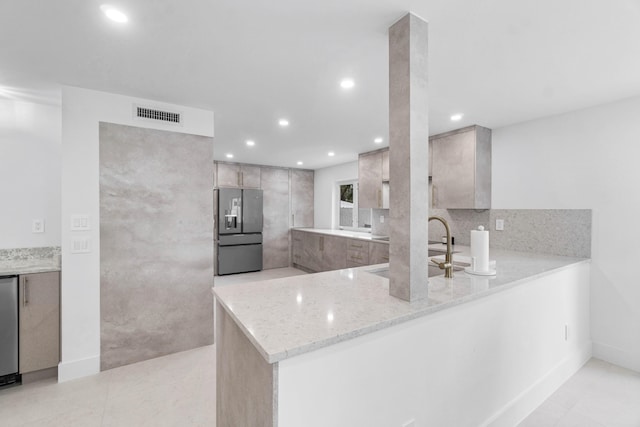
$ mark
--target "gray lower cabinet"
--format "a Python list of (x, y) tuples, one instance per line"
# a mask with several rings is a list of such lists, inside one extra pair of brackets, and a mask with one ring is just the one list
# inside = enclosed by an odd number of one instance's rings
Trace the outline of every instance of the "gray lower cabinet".
[(351, 239), (347, 239), (347, 267), (358, 267), (366, 265), (369, 265), (369, 257), (370, 243), (362, 240)]
[(19, 367), (20, 373), (27, 373), (58, 366), (60, 359), (60, 272), (55, 272), (40, 273), (21, 275), (19, 279), (19, 320), (20, 324), (19, 347)]
[(477, 125), (465, 128), (431, 137), (433, 163), (432, 184), (432, 204), (434, 208), (449, 209), (489, 209), (491, 205), (491, 130)]
[(371, 242), (369, 245), (369, 264), (381, 264), (389, 262), (389, 244), (376, 242)]
[(292, 260), (294, 265), (307, 271), (314, 272), (326, 271), (384, 263), (388, 263), (389, 251), (389, 245), (384, 243), (370, 242), (360, 239), (355, 239), (338, 236), (333, 236), (293, 229), (292, 234)]

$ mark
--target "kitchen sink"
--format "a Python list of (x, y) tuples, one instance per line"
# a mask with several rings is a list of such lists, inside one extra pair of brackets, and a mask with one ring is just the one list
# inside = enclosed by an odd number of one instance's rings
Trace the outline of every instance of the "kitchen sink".
[[(434, 277), (444, 275), (445, 272), (435, 265), (429, 265), (428, 273), (428, 277)], [(388, 279), (389, 277), (389, 270), (388, 266), (383, 268), (373, 270), (369, 270), (368, 272)], [(463, 271), (464, 267), (454, 264), (453, 268), (454, 272)]]

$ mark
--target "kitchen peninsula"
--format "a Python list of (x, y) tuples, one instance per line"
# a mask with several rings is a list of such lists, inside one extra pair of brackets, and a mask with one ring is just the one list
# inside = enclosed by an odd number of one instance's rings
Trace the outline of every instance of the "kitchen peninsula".
[(498, 275), (492, 279), (459, 272), (450, 280), (441, 276), (430, 278), (428, 298), (411, 303), (389, 296), (389, 280), (379, 275), (388, 265), (369, 266), (214, 289), (217, 307), (218, 425), (311, 426), (401, 426), (412, 419), (418, 425), (514, 425), (589, 358), (589, 259), (493, 250), (491, 255), (497, 262)]

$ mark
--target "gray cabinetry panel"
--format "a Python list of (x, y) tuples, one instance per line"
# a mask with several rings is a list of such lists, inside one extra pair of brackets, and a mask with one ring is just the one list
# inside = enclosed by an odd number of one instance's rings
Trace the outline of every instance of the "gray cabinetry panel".
[(374, 264), (389, 263), (389, 244), (375, 242), (371, 242), (369, 248), (369, 263)]
[(290, 210), (289, 201), (289, 171), (285, 169), (265, 167), (261, 172), (262, 177), (264, 225), (263, 232), (263, 268), (267, 269), (285, 267), (289, 266), (289, 214)]
[(217, 163), (217, 187), (241, 187), (240, 177), (241, 169), (240, 164), (221, 163)]
[(367, 153), (359, 155), (358, 168), (358, 208), (382, 208), (382, 152), (375, 152), (373, 153)]
[(60, 359), (60, 274), (55, 272), (20, 275), (19, 298), (20, 336), (20, 373), (27, 373), (58, 366)]
[(433, 159), (432, 188), (432, 202), (434, 208), (453, 209), (490, 209), (491, 193), (491, 130), (477, 126), (472, 126), (467, 128), (431, 137)]
[(253, 188), (257, 189), (261, 188), (261, 169), (259, 166), (245, 165), (241, 165), (241, 186), (244, 188)]
[(314, 171), (298, 170), (293, 169), (291, 173), (291, 227), (314, 227)]

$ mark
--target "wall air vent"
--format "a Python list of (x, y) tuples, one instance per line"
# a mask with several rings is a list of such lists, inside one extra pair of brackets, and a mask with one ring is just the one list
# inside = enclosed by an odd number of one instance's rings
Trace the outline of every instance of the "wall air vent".
[(139, 106), (135, 106), (135, 117), (140, 119), (144, 119), (158, 121), (175, 124), (181, 124), (181, 113), (175, 112), (164, 111), (156, 109), (145, 107)]

